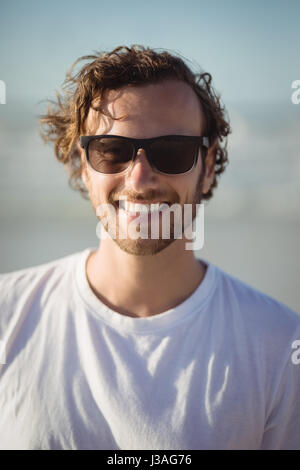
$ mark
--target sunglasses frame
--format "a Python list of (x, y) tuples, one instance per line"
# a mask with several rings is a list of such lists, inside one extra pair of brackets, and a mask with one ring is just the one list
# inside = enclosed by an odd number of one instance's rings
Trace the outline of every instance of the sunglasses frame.
[[(169, 135), (165, 135), (152, 138), (139, 139), (116, 135), (89, 135), (80, 137), (80, 145), (85, 151), (86, 158), (91, 168), (101, 174), (108, 175), (120, 174), (126, 172), (133, 164), (136, 158), (139, 149), (145, 150), (147, 159), (153, 171), (164, 175), (173, 176), (189, 173), (197, 165), (200, 144), (205, 150), (201, 155), (204, 163), (207, 151), (209, 147), (209, 141), (208, 137), (204, 136)], [(171, 140), (175, 138), (181, 141), (192, 141), (198, 143), (194, 158), (194, 162), (191, 168), (185, 172), (179, 173), (168, 173), (158, 170), (147, 154), (147, 148), (151, 143), (162, 139), (167, 140)], [(100, 138), (117, 138), (131, 143), (134, 147), (134, 152), (131, 158), (131, 162), (126, 169), (115, 173), (103, 173), (97, 170), (90, 164), (88, 148), (90, 142)]]

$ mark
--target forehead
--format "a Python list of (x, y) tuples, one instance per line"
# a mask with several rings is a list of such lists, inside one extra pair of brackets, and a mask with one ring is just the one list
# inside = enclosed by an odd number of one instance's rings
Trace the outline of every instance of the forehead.
[[(163, 82), (138, 86), (125, 86), (120, 89), (106, 91), (101, 103), (103, 111), (110, 114), (115, 118), (121, 118), (116, 121), (90, 108), (87, 120), (87, 131), (91, 134), (116, 134), (139, 138), (154, 137), (158, 135), (174, 134), (197, 135), (203, 134), (204, 117), (200, 102), (194, 90), (186, 83), (176, 80), (167, 80)], [(93, 104), (97, 104), (96, 100)]]

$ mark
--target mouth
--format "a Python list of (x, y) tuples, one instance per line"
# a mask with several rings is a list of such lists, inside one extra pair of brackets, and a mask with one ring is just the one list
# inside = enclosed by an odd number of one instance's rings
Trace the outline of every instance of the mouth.
[(118, 209), (125, 211), (127, 214), (131, 215), (150, 214), (154, 213), (161, 212), (170, 206), (170, 202), (166, 201), (149, 201), (141, 203), (142, 202), (137, 202), (129, 201), (124, 199), (116, 200), (116, 205)]

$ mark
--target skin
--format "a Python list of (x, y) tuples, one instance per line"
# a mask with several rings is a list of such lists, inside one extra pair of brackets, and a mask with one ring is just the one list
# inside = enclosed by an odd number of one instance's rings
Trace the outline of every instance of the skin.
[[(100, 240), (98, 249), (92, 252), (86, 263), (86, 272), (88, 281), (96, 296), (104, 303), (118, 313), (134, 317), (145, 317), (161, 313), (179, 305), (195, 291), (204, 278), (206, 267), (204, 263), (195, 259), (194, 251), (185, 249), (186, 239), (157, 240), (145, 239), (137, 239), (115, 240), (109, 237)], [(114, 117), (123, 117), (119, 120), (114, 120), (91, 109), (86, 122), (86, 134), (112, 134), (136, 138), (148, 138), (164, 135), (176, 134), (183, 135), (204, 135), (204, 116), (197, 96), (188, 84), (175, 80), (167, 80), (159, 83), (140, 86), (127, 86), (119, 90), (111, 90), (106, 93), (103, 105)], [(144, 150), (140, 148), (134, 165), (122, 174), (104, 175), (87, 166), (84, 150), (78, 145), (82, 161), (82, 178), (89, 192), (90, 200), (95, 212), (99, 204), (115, 202), (123, 194), (130, 200), (139, 202), (164, 201), (180, 203), (200, 203), (199, 179), (202, 168), (201, 157), (191, 172), (180, 175), (165, 175), (154, 172), (148, 162)], [(202, 194), (206, 193), (212, 184), (214, 176), (214, 167), (215, 149), (212, 145), (207, 153), (205, 174), (202, 174)]]

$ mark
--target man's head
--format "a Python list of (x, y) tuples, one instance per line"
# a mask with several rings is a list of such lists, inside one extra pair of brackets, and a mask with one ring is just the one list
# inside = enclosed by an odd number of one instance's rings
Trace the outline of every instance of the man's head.
[[(130, 48), (120, 47), (109, 53), (81, 58), (90, 60), (76, 75), (71, 76), (72, 70), (67, 76), (65, 98), (58, 96), (57, 109), (48, 109), (48, 114), (40, 120), (44, 129), (43, 139), (55, 141), (56, 157), (67, 166), (72, 186), (80, 190), (84, 197), (88, 194), (95, 211), (99, 204), (116, 203), (124, 196), (131, 200), (148, 202), (163, 201), (172, 204), (199, 203), (203, 199), (209, 199), (212, 195), (212, 190), (217, 184), (217, 176), (224, 171), (227, 161), (226, 138), (230, 130), (219, 101), (211, 85), (211, 76), (206, 73), (194, 75), (181, 58), (172, 55), (167, 52), (156, 52), (137, 45)], [(102, 135), (104, 134), (143, 139), (169, 135), (208, 136), (210, 144), (205, 161), (199, 157), (195, 167), (189, 173), (174, 175), (166, 175), (157, 173), (152, 170), (144, 150), (140, 149), (134, 164), (124, 173), (108, 175), (97, 172), (87, 164), (85, 151), (79, 147), (79, 139), (81, 135)], [(170, 240), (155, 240), (152, 244), (135, 241), (119, 240), (118, 243), (121, 248), (131, 253), (145, 254), (158, 252), (170, 244)]]

